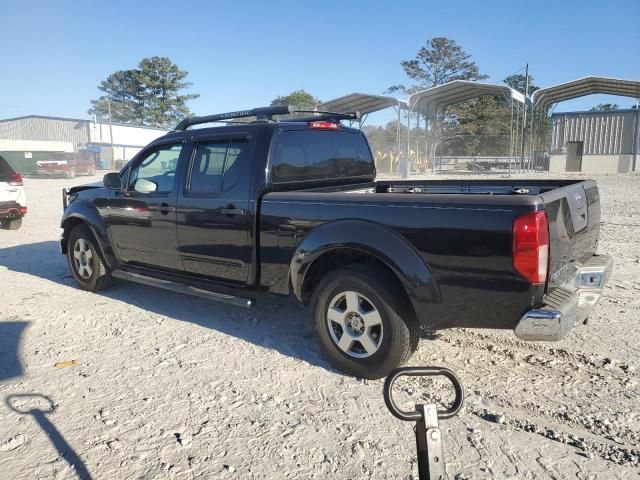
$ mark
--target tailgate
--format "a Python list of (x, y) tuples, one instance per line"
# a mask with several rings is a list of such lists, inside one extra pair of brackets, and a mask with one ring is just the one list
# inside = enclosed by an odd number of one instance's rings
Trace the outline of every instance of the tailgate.
[(547, 214), (549, 224), (550, 244), (549, 275), (548, 291), (558, 287), (573, 279), (580, 264), (584, 263), (597, 252), (601, 212), (598, 189), (595, 181), (587, 180), (558, 188), (541, 194)]

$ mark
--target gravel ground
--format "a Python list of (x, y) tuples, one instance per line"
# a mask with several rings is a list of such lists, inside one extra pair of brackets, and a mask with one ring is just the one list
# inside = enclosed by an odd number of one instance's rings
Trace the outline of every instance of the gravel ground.
[[(394, 419), (383, 404), (382, 381), (361, 381), (335, 372), (316, 352), (310, 325), (310, 313), (287, 299), (263, 299), (252, 312), (120, 281), (99, 295), (77, 290), (58, 248), (61, 187), (88, 182), (88, 179), (26, 179), (30, 210), (20, 231), (0, 231), (0, 479), (80, 479), (301, 478), (418, 478), (412, 425)], [(513, 478), (640, 478), (639, 337), (637, 324), (640, 312), (640, 176), (598, 176), (603, 210), (600, 250), (616, 257), (615, 272), (605, 297), (589, 322), (558, 343), (524, 343), (507, 332), (452, 330), (422, 341), (411, 364), (448, 366), (460, 375), (469, 397), (461, 414), (442, 423), (449, 476), (456, 479)], [(443, 383), (406, 380), (398, 386), (405, 403), (451, 398)]]

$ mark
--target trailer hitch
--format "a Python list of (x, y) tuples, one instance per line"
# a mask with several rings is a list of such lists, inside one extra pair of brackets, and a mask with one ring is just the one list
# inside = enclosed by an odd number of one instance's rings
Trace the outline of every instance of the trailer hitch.
[[(464, 398), (463, 386), (457, 376), (450, 369), (439, 367), (402, 367), (392, 371), (386, 378), (383, 392), (386, 405), (390, 412), (399, 419), (405, 421), (412, 421), (416, 423), (414, 428), (416, 440), (418, 462), (419, 480), (443, 480), (446, 476), (446, 468), (444, 458), (444, 451), (441, 431), (438, 424), (438, 419), (448, 419), (458, 414), (463, 404)], [(415, 411), (406, 411), (399, 408), (393, 398), (393, 386), (396, 380), (403, 376), (445, 376), (452, 384), (455, 391), (455, 398), (452, 405), (444, 410), (438, 410), (436, 404), (415, 404)]]

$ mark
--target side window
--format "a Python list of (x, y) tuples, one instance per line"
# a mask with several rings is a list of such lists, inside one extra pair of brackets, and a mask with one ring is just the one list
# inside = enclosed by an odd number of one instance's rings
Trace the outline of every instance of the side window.
[(216, 193), (233, 188), (240, 180), (241, 170), (241, 163), (240, 159), (246, 151), (247, 142), (229, 141), (217, 141), (213, 142), (199, 143), (196, 150), (191, 171), (190, 181), (188, 191), (196, 193)]
[(182, 144), (175, 144), (160, 147), (147, 154), (141, 161), (131, 168), (129, 179), (128, 189), (144, 193), (152, 193), (150, 192), (165, 193), (170, 192), (174, 189), (176, 171), (180, 154), (182, 149)]

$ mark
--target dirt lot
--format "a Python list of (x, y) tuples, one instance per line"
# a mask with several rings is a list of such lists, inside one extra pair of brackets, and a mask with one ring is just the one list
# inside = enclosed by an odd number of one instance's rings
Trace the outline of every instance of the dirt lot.
[[(77, 290), (58, 247), (62, 187), (87, 182), (86, 177), (74, 180), (26, 179), (30, 210), (20, 231), (0, 231), (0, 479), (66, 478), (96, 479), (227, 478), (418, 478), (412, 425), (394, 419), (383, 405), (381, 381), (361, 381), (336, 373), (318, 356), (311, 333), (309, 313), (286, 299), (261, 301), (254, 312), (121, 282), (99, 295)], [(508, 478), (640, 478), (640, 335), (637, 328), (640, 311), (640, 176), (599, 176), (603, 214), (600, 250), (616, 257), (616, 268), (606, 296), (588, 324), (557, 344), (523, 343), (507, 332), (455, 330), (423, 341), (410, 363), (448, 366), (460, 375), (469, 396), (460, 416), (443, 422), (449, 476), (459, 479)], [(411, 382), (401, 384), (407, 400), (450, 397), (440, 384)], [(54, 364), (73, 360), (78, 364), (57, 369)]]

